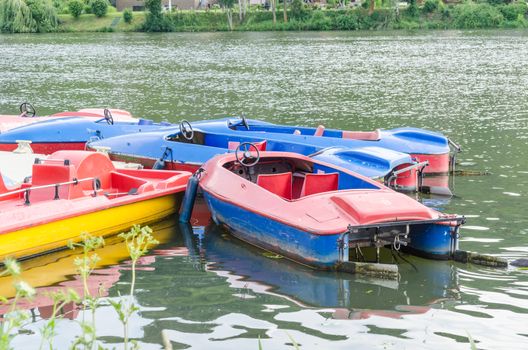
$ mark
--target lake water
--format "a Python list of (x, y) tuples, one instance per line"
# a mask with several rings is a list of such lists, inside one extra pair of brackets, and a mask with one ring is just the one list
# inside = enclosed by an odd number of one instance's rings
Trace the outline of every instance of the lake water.
[[(482, 176), (460, 176), (453, 178), (451, 199), (422, 198), (426, 204), (469, 217), (462, 233), (461, 249), (501, 255), (510, 260), (528, 256), (528, 32), (505, 31), (449, 32), (276, 33), (112, 34), (0, 35), (0, 114), (16, 114), (20, 101), (31, 101), (40, 115), (95, 106), (127, 109), (137, 116), (176, 122), (184, 118), (193, 120), (245, 113), (248, 117), (283, 123), (317, 125), (353, 130), (410, 126), (438, 130), (462, 145), (458, 168), (489, 173)], [(143, 259), (138, 274), (137, 300), (142, 310), (132, 319), (131, 334), (146, 349), (162, 348), (162, 332), (175, 349), (259, 349), (258, 337), (264, 349), (293, 349), (293, 338), (302, 349), (470, 349), (468, 333), (481, 349), (528, 349), (528, 270), (498, 269), (405, 257), (400, 263), (400, 281), (385, 281), (361, 277), (311, 271), (280, 259), (271, 259), (231, 238), (216, 227), (195, 227), (194, 234), (168, 220), (157, 226), (161, 245)], [(96, 272), (94, 283), (104, 285), (110, 298), (126, 292), (131, 274), (121, 245), (109, 245), (101, 253), (105, 266)], [(69, 254), (65, 252), (28, 264), (27, 279), (36, 286), (76, 284)], [(117, 317), (109, 305), (97, 310), (98, 332), (108, 348), (121, 341), (121, 331)], [(20, 349), (37, 348), (44, 309), (34, 307), (34, 317), (25, 328), (33, 332), (16, 337), (15, 344)], [(65, 349), (79, 327), (74, 321), (59, 322), (56, 346)], [(0, 286), (3, 291), (9, 281), (1, 280)]]

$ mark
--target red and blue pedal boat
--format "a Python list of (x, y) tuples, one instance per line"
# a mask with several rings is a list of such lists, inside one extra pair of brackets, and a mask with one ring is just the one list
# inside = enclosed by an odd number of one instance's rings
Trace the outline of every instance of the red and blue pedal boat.
[(428, 258), (443, 260), (452, 259), (458, 248), (459, 229), (465, 220), (463, 216), (443, 214), (425, 206), (406, 195), (396, 192), (377, 182), (341, 167), (298, 154), (285, 152), (259, 152), (258, 148), (249, 143), (240, 145), (234, 153), (217, 156), (204, 164), (197, 177), (213, 219), (218, 224), (224, 226), (237, 238), (300, 263), (322, 269), (339, 269), (350, 261), (351, 257), (367, 247), (375, 248), (378, 262), (380, 247), (390, 247)]

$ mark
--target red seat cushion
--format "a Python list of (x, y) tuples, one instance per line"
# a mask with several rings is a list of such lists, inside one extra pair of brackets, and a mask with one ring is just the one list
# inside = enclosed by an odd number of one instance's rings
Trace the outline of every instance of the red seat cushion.
[(339, 173), (331, 173), (327, 174), (321, 173), (323, 174), (306, 174), (305, 178), (301, 192), (301, 197), (323, 192), (336, 191), (338, 188)]
[(262, 174), (258, 176), (257, 180), (257, 184), (263, 188), (283, 198), (290, 200), (292, 197), (292, 172), (287, 173), (273, 174)]
[[(260, 151), (266, 151), (266, 140), (264, 140), (260, 142), (252, 142), (252, 144), (256, 146), (256, 148)], [(229, 141), (228, 144), (228, 150), (236, 150), (237, 148), (240, 144), (240, 142), (234, 141)], [(254, 151), (253, 147), (249, 148), (249, 152)]]

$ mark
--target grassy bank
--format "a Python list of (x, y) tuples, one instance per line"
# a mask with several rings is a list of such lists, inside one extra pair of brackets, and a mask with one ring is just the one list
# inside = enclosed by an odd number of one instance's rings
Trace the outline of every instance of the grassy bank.
[[(499, 6), (493, 6), (486, 4), (470, 4), (447, 6), (430, 9), (418, 8), (414, 13), (404, 8), (397, 13), (394, 9), (377, 9), (369, 15), (368, 10), (363, 8), (349, 9), (324, 9), (306, 10), (299, 14), (288, 11), (288, 22), (283, 22), (282, 11), (278, 11), (276, 24), (273, 23), (273, 17), (271, 11), (252, 11), (247, 13), (244, 19), (240, 21), (237, 13), (233, 13), (233, 31), (253, 31), (290, 30), (294, 31), (317, 30), (375, 30), (398, 29), (465, 29), (488, 28), (528, 28), (528, 22), (526, 18), (527, 6), (519, 3)], [(59, 15), (59, 24), (58, 31), (67, 32), (115, 31), (121, 32), (132, 31), (141, 31), (147, 14), (142, 12), (134, 12), (132, 23), (125, 23), (122, 13), (112, 12), (103, 17), (98, 18), (90, 14), (85, 14), (76, 19), (69, 15)], [(163, 24), (162, 31), (188, 32), (205, 31), (225, 31), (229, 30), (226, 14), (220, 10), (212, 11), (178, 11), (171, 13), (164, 13), (162, 18)]]
[(145, 18), (145, 14), (142, 12), (135, 12), (131, 23), (126, 23), (123, 19), (123, 14), (119, 12), (112, 12), (103, 17), (97, 17), (92, 14), (82, 14), (79, 18), (75, 18), (68, 14), (59, 15), (59, 24), (58, 31), (65, 32), (85, 32), (108, 31), (117, 31), (121, 32), (134, 31), (138, 31), (141, 27)]

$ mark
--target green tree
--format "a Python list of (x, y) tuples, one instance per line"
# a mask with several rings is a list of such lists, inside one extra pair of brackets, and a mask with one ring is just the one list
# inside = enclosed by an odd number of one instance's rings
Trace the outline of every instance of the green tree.
[(71, 15), (75, 18), (79, 18), (83, 10), (84, 6), (83, 2), (80, 0), (70, 0), (68, 3), (68, 9)]
[(2, 32), (15, 33), (32, 32), (36, 31), (36, 24), (32, 17), (31, 11), (24, 0), (2, 0), (0, 3), (0, 28)]
[(271, 1), (271, 5), (273, 18), (273, 25), (275, 28), (276, 22), (276, 8), (277, 0), (269, 0)]
[(413, 17), (417, 16), (418, 12), (417, 0), (409, 0), (409, 5), (407, 9), (407, 13), (412, 17)]
[(56, 30), (58, 23), (58, 18), (55, 9), (50, 0), (0, 0), (0, 31), (12, 33), (35, 32), (47, 32)]
[(161, 0), (146, 0), (145, 3), (146, 8), (150, 15), (157, 17), (161, 17)]
[(56, 30), (58, 26), (58, 19), (57, 15), (56, 10), (51, 1), (52, 0), (26, 0), (26, 5), (30, 8), (32, 17), (36, 24), (36, 32), (51, 32)]
[(304, 18), (306, 14), (306, 10), (305, 5), (303, 0), (293, 0), (290, 6), (290, 13), (292, 18), (298, 19), (302, 19)]
[(158, 32), (163, 30), (163, 20), (161, 10), (161, 0), (146, 0), (145, 5), (147, 12), (146, 19), (143, 25), (143, 30), (150, 32)]
[(109, 5), (108, 0), (91, 0), (90, 4), (91, 10), (92, 13), (97, 17), (103, 17), (107, 14), (108, 8)]
[(223, 8), (226, 13), (228, 22), (229, 29), (232, 30), (233, 30), (232, 10), (235, 2), (235, 0), (219, 0), (219, 3)]
[(131, 23), (133, 19), (133, 13), (131, 9), (127, 8), (123, 11), (123, 19), (125, 23)]

